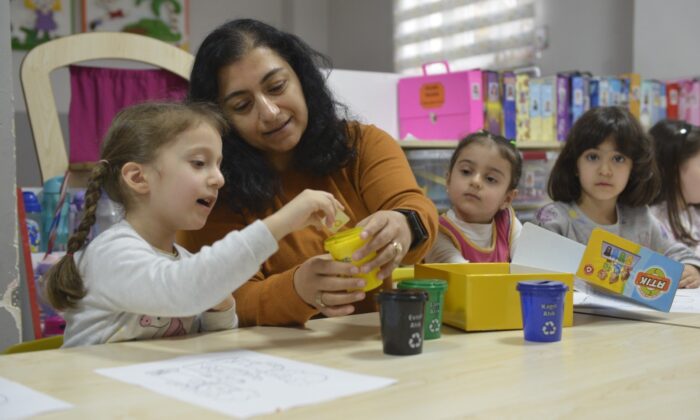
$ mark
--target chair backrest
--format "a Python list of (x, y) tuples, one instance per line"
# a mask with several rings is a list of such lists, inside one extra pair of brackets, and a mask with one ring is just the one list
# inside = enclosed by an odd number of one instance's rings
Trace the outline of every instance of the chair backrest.
[(35, 144), (42, 181), (61, 175), (69, 168), (68, 156), (61, 129), (49, 75), (54, 70), (84, 61), (107, 59), (119, 59), (140, 62), (167, 70), (188, 80), (194, 57), (189, 53), (179, 48), (153, 38), (127, 33), (94, 32), (73, 35), (59, 38), (40, 45), (29, 51), (21, 64), (20, 77), (31, 129)]

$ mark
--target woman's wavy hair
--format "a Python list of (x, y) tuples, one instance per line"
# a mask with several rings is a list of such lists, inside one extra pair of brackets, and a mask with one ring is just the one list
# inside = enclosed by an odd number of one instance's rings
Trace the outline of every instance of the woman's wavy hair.
[(638, 121), (627, 109), (620, 107), (601, 107), (591, 109), (583, 114), (574, 124), (567, 137), (566, 142), (555, 163), (548, 181), (548, 192), (553, 201), (575, 202), (581, 197), (582, 189), (577, 170), (577, 160), (588, 149), (595, 148), (609, 138), (614, 140), (617, 151), (631, 159), (633, 163), (630, 175), (626, 186), (618, 198), (617, 202), (624, 205), (635, 207), (649, 204), (657, 194), (661, 185), (651, 140)]
[[(689, 246), (694, 247), (700, 243), (700, 238), (693, 237), (689, 229), (683, 226), (682, 214), (686, 213), (690, 218), (692, 214), (686, 210), (691, 203), (687, 203), (683, 196), (680, 174), (680, 168), (687, 160), (695, 156), (700, 150), (700, 127), (694, 126), (683, 121), (663, 120), (651, 127), (650, 134), (654, 142), (655, 152), (663, 187), (654, 200), (655, 204), (665, 203), (670, 227), (675, 238)], [(694, 221), (691, 219), (691, 226)]]
[[(347, 107), (335, 101), (326, 83), (326, 77), (320, 68), (331, 68), (329, 59), (316, 51), (296, 36), (279, 30), (262, 22), (250, 19), (237, 19), (223, 24), (208, 35), (197, 51), (190, 79), (189, 99), (193, 101), (204, 101), (219, 103), (218, 75), (221, 69), (238, 61), (254, 48), (265, 47), (275, 52), (289, 64), (299, 78), (308, 110), (308, 123), (300, 141), (294, 150), (292, 166), (297, 169), (318, 176), (327, 175), (346, 165), (356, 156), (355, 141), (359, 136), (359, 125), (347, 123)], [(274, 198), (280, 191), (280, 176), (270, 165), (260, 150), (250, 145), (232, 127), (224, 140), (222, 170), (227, 182), (222, 191), (224, 199), (234, 211), (259, 214), (271, 207)]]
[(96, 212), (99, 199), (104, 190), (111, 200), (122, 205), (127, 213), (133, 201), (133, 197), (122, 179), (121, 170), (126, 163), (131, 162), (146, 164), (153, 162), (157, 157), (160, 149), (174, 140), (179, 134), (196, 127), (203, 122), (207, 123), (222, 135), (228, 127), (225, 120), (216, 107), (210, 104), (184, 104), (172, 102), (149, 102), (128, 107), (122, 110), (115, 116), (102, 144), (100, 160), (91, 171), (85, 196), (84, 213), (77, 229), (68, 240), (66, 255), (47, 272), (46, 295), (52, 306), (58, 310), (74, 308), (87, 292), (73, 255), (85, 246), (92, 227), (96, 220)]

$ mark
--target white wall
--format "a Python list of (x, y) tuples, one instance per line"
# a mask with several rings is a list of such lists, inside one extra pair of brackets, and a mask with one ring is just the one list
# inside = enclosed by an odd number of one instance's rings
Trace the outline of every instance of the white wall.
[(558, 71), (577, 70), (587, 70), (597, 74), (613, 74), (631, 71), (633, 62), (633, 31), (635, 4), (633, 0), (536, 0), (536, 25), (548, 27), (549, 47), (543, 51), (541, 58), (537, 59), (536, 64), (541, 68), (543, 75), (553, 74)]
[(634, 29), (634, 69), (647, 78), (668, 79), (679, 78), (685, 76), (700, 76), (700, 56), (698, 46), (700, 38), (700, 3), (696, 0), (672, 0), (668, 1), (646, 0), (635, 0)]
[(282, 3), (283, 17), (284, 22), (281, 29), (294, 33), (308, 43), (311, 47), (324, 54), (329, 55), (329, 32), (330, 28), (329, 21), (329, 0), (288, 0)]
[(261, 1), (241, 0), (190, 0), (190, 26), (191, 38), (190, 51), (194, 53), (209, 32), (229, 20), (239, 18), (251, 18), (263, 21), (273, 26), (282, 28), (285, 22), (283, 4), (291, 0), (265, 0)]
[(329, 53), (336, 68), (371, 71), (394, 72), (393, 19), (393, 2), (389, 0), (329, 0)]
[(373, 124), (385, 131), (393, 137), (398, 139), (397, 87), (400, 74), (384, 72), (371, 72), (352, 70), (337, 70), (332, 71), (328, 79), (328, 84), (335, 95), (335, 99), (348, 107), (349, 117), (367, 124)]

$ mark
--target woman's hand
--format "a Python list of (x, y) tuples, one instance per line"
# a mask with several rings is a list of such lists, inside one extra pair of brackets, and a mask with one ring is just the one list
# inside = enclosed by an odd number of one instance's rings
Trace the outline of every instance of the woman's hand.
[(685, 264), (681, 279), (679, 283), (679, 288), (696, 288), (700, 287), (700, 272), (698, 268), (693, 265)]
[(352, 291), (347, 290), (365, 287), (365, 280), (361, 278), (351, 277), (359, 273), (358, 268), (349, 263), (334, 261), (329, 254), (312, 257), (299, 266), (294, 275), (294, 287), (301, 298), (308, 304), (316, 308), (323, 314), (328, 317), (344, 316), (353, 313), (355, 309), (352, 304), (365, 299), (365, 294), (362, 290)]
[(293, 231), (299, 230), (310, 225), (320, 228), (325, 224), (328, 227), (332, 227), (335, 220), (335, 216), (338, 211), (344, 209), (343, 205), (330, 193), (316, 190), (306, 189), (275, 213), (263, 220), (277, 241)]
[(373, 251), (377, 252), (376, 258), (360, 267), (360, 273), (368, 273), (376, 267), (380, 267), (377, 278), (382, 279), (389, 277), (394, 269), (398, 266), (408, 252), (412, 239), (410, 228), (404, 214), (395, 211), (383, 210), (375, 213), (360, 221), (357, 226), (363, 226), (362, 238), (371, 238), (365, 245), (353, 254), (353, 260), (360, 260)]

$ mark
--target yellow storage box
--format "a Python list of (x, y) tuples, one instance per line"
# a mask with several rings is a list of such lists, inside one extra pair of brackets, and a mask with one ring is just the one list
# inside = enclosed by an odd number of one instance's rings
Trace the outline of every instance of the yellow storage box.
[(415, 269), (415, 278), (445, 279), (448, 283), (443, 309), (443, 323), (467, 331), (478, 331), (522, 329), (522, 321), (520, 297), (515, 285), (520, 281), (548, 280), (559, 281), (567, 285), (569, 289), (565, 298), (563, 325), (567, 327), (573, 325), (573, 287), (574, 277), (572, 273), (563, 273), (541, 272), (537, 269), (503, 263), (468, 263), (464, 264), (416, 264)]
[(403, 267), (398, 267), (393, 270), (392, 274), (392, 278), (393, 282), (398, 282), (402, 280), (409, 279), (414, 279), (414, 266), (405, 266)]

